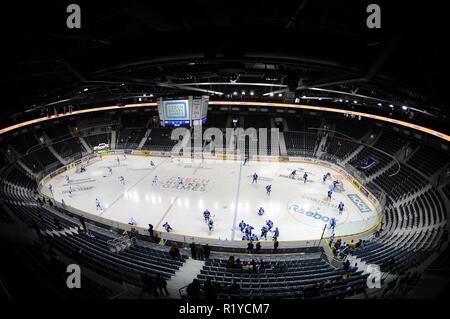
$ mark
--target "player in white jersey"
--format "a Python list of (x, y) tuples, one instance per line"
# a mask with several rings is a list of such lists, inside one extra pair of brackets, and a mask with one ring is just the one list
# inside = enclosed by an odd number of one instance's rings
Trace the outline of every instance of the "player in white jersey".
[(183, 185), (183, 181), (181, 177), (177, 177), (178, 185)]
[(137, 223), (133, 217), (131, 217), (128, 223), (130, 225), (137, 225)]
[(117, 156), (116, 160), (118, 165), (120, 165), (120, 160), (118, 156)]
[(119, 176), (118, 178), (120, 183), (123, 185), (125, 185), (125, 180), (123, 176)]
[(151, 159), (150, 164), (150, 165), (153, 169), (155, 166), (155, 165), (153, 161)]
[(152, 181), (152, 186), (157, 186), (158, 179), (159, 178), (155, 175)]
[(70, 183), (70, 179), (68, 175), (65, 175), (65, 179), (67, 183)]
[(112, 175), (113, 171), (111, 167), (108, 167), (108, 171), (110, 175)]
[(48, 188), (52, 196), (53, 196), (53, 188), (52, 184), (49, 184)]
[(72, 193), (73, 191), (71, 186), (69, 186), (69, 191), (68, 189), (69, 197), (72, 197)]

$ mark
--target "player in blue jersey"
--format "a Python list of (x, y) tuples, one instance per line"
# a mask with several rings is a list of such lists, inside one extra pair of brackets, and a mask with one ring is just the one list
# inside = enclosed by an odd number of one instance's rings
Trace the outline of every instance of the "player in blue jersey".
[(204, 219), (206, 223), (210, 220), (211, 214), (209, 210), (207, 208), (203, 213)]
[(295, 177), (297, 170), (296, 169), (294, 170), (290, 173), (289, 178), (295, 179)]
[(303, 176), (304, 183), (306, 183), (308, 178), (308, 174), (306, 171)]
[(256, 172), (252, 175), (252, 184), (255, 183), (257, 183), (258, 179), (258, 176)]
[(340, 214), (342, 214), (344, 209), (344, 203), (341, 201), (338, 206), (339, 215)]
[(263, 215), (265, 211), (264, 210), (261, 206), (258, 211), (258, 215), (261, 216)]
[(241, 221), (239, 224), (239, 229), (240, 227), (241, 232), (245, 232), (244, 231), (246, 227), (246, 223), (242, 220)]
[(331, 200), (333, 191), (331, 190), (330, 189), (327, 193), (328, 200)]
[(267, 240), (268, 227), (267, 226), (263, 226), (261, 229), (261, 233), (260, 237), (263, 238), (265, 238)]
[(209, 231), (212, 231), (213, 227), (214, 224), (212, 219), (209, 219), (208, 221), (208, 225)]
[(267, 185), (266, 188), (266, 195), (269, 196), (270, 196), (271, 190), (272, 185)]
[(273, 226), (273, 222), (271, 220), (267, 220), (266, 223), (267, 226), (269, 231), (271, 231), (271, 230)]
[(278, 227), (276, 227), (274, 232), (273, 235), (273, 240), (277, 240), (277, 239), (279, 236), (279, 231)]
[(97, 197), (96, 200), (96, 210), (102, 210), (102, 208), (99, 200), (98, 199)]
[(166, 232), (169, 232), (173, 230), (169, 223), (167, 222), (166, 221), (163, 225), (164, 229), (165, 227)]
[(336, 225), (336, 220), (335, 218), (331, 218), (330, 223), (330, 228), (334, 230)]

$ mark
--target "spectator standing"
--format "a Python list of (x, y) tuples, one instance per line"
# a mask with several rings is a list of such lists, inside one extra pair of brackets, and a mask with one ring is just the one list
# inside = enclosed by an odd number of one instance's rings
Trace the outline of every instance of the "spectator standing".
[(274, 252), (278, 249), (279, 243), (277, 239), (275, 239), (274, 242)]
[(150, 237), (153, 238), (154, 236), (153, 226), (152, 224), (148, 224), (149, 227), (148, 230)]
[(258, 253), (260, 251), (261, 247), (261, 243), (258, 241), (256, 245), (256, 249), (255, 253)]
[(197, 244), (196, 246), (195, 242), (193, 242), (189, 245), (191, 252), (191, 256), (193, 259), (197, 259)]
[(247, 246), (247, 251), (250, 255), (253, 251), (253, 247), (254, 248), (253, 242), (250, 241)]
[(155, 282), (157, 288), (160, 294), (164, 296), (164, 292), (168, 297), (170, 295), (167, 289), (167, 282), (165, 278), (164, 278), (159, 274), (158, 274), (156, 279)]
[(198, 259), (203, 261), (204, 259), (204, 249), (202, 245), (198, 245), (197, 250), (197, 255)]
[(210, 255), (211, 249), (210, 247), (207, 243), (204, 247), (204, 249), (205, 261), (207, 258), (208, 260)]

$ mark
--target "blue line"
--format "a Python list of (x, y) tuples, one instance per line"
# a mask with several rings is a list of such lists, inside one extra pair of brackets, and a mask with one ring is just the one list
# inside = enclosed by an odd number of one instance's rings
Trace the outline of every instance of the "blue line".
[(240, 167), (238, 180), (238, 184), (236, 197), (235, 202), (235, 208), (233, 222), (233, 226), (231, 236), (231, 240), (234, 240), (236, 227), (237, 219), (237, 215), (238, 205), (240, 190), (241, 179), (242, 169), (242, 163), (240, 163)]

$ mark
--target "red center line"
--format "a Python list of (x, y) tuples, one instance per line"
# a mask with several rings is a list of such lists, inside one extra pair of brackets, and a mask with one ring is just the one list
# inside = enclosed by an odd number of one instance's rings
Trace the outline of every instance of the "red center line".
[(174, 201), (171, 204), (165, 212), (161, 219), (156, 226), (155, 229), (156, 230), (160, 225), (166, 217), (169, 212), (178, 199), (178, 197), (175, 197)]

